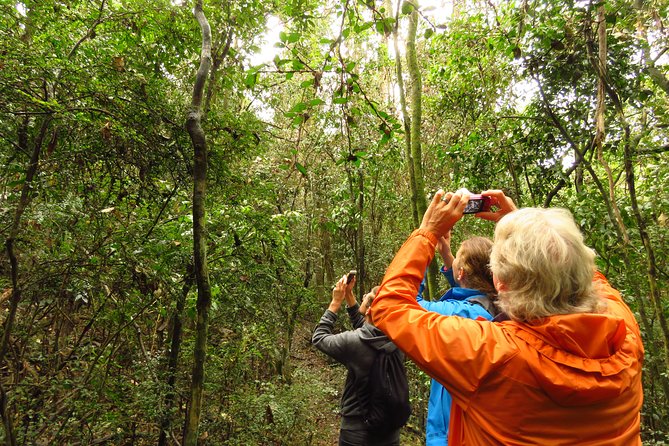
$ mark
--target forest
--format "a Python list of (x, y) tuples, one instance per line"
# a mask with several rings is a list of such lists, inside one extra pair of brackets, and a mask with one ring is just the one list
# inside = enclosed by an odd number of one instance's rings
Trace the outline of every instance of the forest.
[[(0, 2), (0, 318), (0, 391), (1, 441), (8, 445), (330, 445), (336, 443), (338, 406), (346, 370), (311, 347), (311, 332), (329, 302), (333, 285), (350, 269), (357, 270), (357, 299), (380, 282), (392, 257), (418, 223), (436, 189), (503, 190), (520, 206), (568, 208), (597, 256), (597, 265), (634, 310), (644, 341), (642, 440), (647, 445), (669, 444), (669, 171), (669, 1), (660, 0), (8, 0)], [(402, 444), (423, 445), (430, 378), (408, 362), (413, 415), (402, 433)], [(493, 223), (466, 216), (453, 233), (454, 243), (474, 235), (492, 236)], [(428, 295), (436, 298), (448, 287), (434, 266), (429, 272)]]

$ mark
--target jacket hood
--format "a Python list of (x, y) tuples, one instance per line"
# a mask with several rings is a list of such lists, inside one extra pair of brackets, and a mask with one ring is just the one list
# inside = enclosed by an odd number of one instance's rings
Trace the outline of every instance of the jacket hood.
[(448, 290), (438, 301), (453, 300), (464, 300), (470, 298), (485, 295), (481, 291), (474, 289), (465, 288), (459, 287), (453, 287)]
[(624, 320), (613, 315), (588, 313), (553, 316), (524, 324), (518, 324), (517, 336), (527, 342), (528, 346), (537, 352), (537, 360), (528, 363), (538, 383), (554, 402), (562, 405), (571, 406), (591, 405), (618, 397), (629, 385), (641, 368), (632, 366), (639, 361), (635, 354), (635, 344), (639, 341), (635, 333), (628, 330)]
[(376, 350), (384, 349), (388, 352), (392, 352), (397, 348), (383, 332), (374, 326), (366, 322), (360, 329), (360, 337), (362, 342), (370, 346)]

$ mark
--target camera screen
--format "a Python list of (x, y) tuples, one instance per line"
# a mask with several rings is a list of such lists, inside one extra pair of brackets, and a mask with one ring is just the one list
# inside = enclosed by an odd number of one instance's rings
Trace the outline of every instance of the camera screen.
[(473, 200), (469, 200), (464, 210), (464, 213), (467, 214), (476, 213), (481, 211), (484, 203), (483, 199), (471, 199)]

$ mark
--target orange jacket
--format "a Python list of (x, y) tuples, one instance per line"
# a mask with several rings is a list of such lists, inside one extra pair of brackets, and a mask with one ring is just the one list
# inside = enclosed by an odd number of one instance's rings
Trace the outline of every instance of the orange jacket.
[(473, 320), (427, 312), (416, 302), (415, 297), (425, 269), (435, 252), (436, 237), (428, 231), (416, 230), (399, 250), (388, 269), (372, 308), (373, 323), (383, 331), (422, 369), (441, 383), (453, 396), (454, 402), (450, 425), (449, 446), (468, 445), (640, 445), (640, 410), (642, 403), (641, 373), (643, 357), (643, 347), (638, 326), (631, 311), (602, 275), (597, 273), (594, 278), (607, 301), (608, 311), (603, 314), (587, 313), (555, 316), (527, 323), (508, 321), (497, 323)]

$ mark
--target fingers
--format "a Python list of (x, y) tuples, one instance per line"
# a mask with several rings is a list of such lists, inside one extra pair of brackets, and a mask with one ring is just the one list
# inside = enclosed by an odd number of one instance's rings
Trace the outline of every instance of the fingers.
[(505, 215), (518, 209), (511, 198), (506, 196), (502, 190), (487, 190), (481, 193), (483, 195), (491, 197), (493, 200), (493, 204), (499, 208), (495, 211), (487, 211), (476, 214), (476, 217), (491, 221), (497, 222)]
[(348, 291), (352, 290), (357, 280), (357, 277), (355, 276), (354, 275), (349, 283), (346, 283), (346, 276), (343, 277), (345, 277), (345, 281), (346, 288)]
[(335, 285), (333, 289), (333, 291), (341, 291), (345, 289), (346, 287), (346, 275), (345, 275), (341, 277)]
[(464, 209), (469, 199), (469, 194), (457, 192), (455, 193), (450, 192), (446, 193), (441, 189), (436, 192), (423, 218), (420, 228), (427, 230), (440, 237), (450, 230), (454, 224), (462, 218)]
[(462, 214), (469, 200), (470, 195), (466, 193), (462, 194), (458, 192), (454, 193), (449, 192), (444, 196), (448, 197), (448, 201), (445, 200), (446, 204), (446, 208), (444, 212), (455, 216), (457, 222), (462, 216)]
[(484, 195), (492, 198), (493, 200), (493, 204), (500, 205), (506, 202), (506, 200), (510, 200), (510, 198), (506, 197), (503, 191), (495, 189), (496, 190), (487, 190), (482, 192), (481, 195)]
[(497, 212), (487, 211), (485, 212), (480, 212), (473, 215), (477, 218), (478, 218), (490, 221), (494, 221), (494, 222), (498, 221), (501, 217)]
[(469, 199), (470, 194), (462, 194), (457, 192), (453, 194), (452, 193), (448, 203), (452, 210), (458, 210), (458, 208), (464, 209)]
[(424, 218), (432, 214), (440, 205), (444, 200), (444, 193), (443, 189), (439, 189), (434, 195), (427, 209), (423, 218)]

